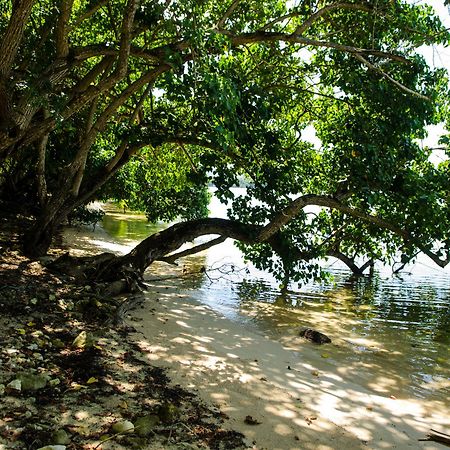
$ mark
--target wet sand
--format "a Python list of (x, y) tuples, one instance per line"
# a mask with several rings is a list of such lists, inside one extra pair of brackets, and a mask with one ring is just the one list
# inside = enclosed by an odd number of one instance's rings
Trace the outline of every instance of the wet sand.
[[(226, 426), (242, 432), (257, 449), (280, 450), (365, 448), (378, 449), (403, 448), (437, 449), (445, 447), (434, 442), (420, 442), (430, 428), (448, 430), (450, 423), (449, 411), (440, 403), (381, 395), (358, 384), (352, 382), (352, 374), (339, 371), (305, 345), (300, 338), (290, 344), (290, 349), (262, 334), (251, 331), (219, 315), (194, 299), (179, 293), (176, 284), (153, 284), (142, 308), (131, 312), (130, 323), (138, 330), (132, 337), (140, 346), (144, 356), (153, 364), (168, 368), (168, 374), (174, 382), (195, 391), (206, 400), (214, 403), (229, 416)], [(261, 424), (246, 424), (247, 415)], [(291, 350), (296, 346), (298, 351)]]

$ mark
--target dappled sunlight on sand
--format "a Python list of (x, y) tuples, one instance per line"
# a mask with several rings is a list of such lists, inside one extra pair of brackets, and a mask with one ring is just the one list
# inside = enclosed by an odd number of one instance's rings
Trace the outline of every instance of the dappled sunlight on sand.
[[(410, 342), (396, 330), (384, 335), (384, 340), (376, 340), (374, 336), (362, 336), (356, 319), (346, 316), (345, 319), (326, 310), (288, 308), (262, 302), (253, 301), (241, 304), (240, 313), (245, 317), (249, 317), (272, 338), (281, 341), (284, 347), (296, 352), (301, 348), (313, 352), (317, 358), (324, 359), (323, 363), (334, 366), (332, 377), (338, 376), (343, 380), (350, 380), (382, 395), (401, 397), (405, 394), (446, 402), (446, 406), (450, 409), (450, 378), (436, 376), (420, 379), (420, 373), (407, 360), (407, 355), (412, 355)], [(322, 347), (308, 342), (298, 336), (299, 329), (312, 324), (322, 332), (332, 337), (333, 343)], [(409, 375), (414, 375), (414, 381)]]
[(78, 226), (76, 227), (68, 227), (64, 229), (64, 241), (70, 248), (70, 254), (74, 256), (82, 256), (99, 254), (101, 252), (110, 252), (116, 254), (124, 254), (130, 251), (137, 242), (131, 242), (127, 245), (119, 244), (100, 227), (96, 227), (95, 232), (92, 226)]
[[(175, 381), (197, 391), (202, 397), (217, 404), (229, 417), (228, 426), (243, 432), (250, 440), (255, 439), (260, 448), (269, 448), (275, 450), (357, 448), (383, 449), (392, 447), (407, 448), (435, 449), (437, 444), (417, 441), (432, 427), (444, 429), (449, 425), (448, 410), (441, 402), (421, 401), (410, 398), (397, 398), (390, 393), (395, 390), (397, 381), (388, 367), (385, 378), (378, 369), (378, 363), (370, 364), (368, 360), (343, 367), (339, 366), (339, 352), (348, 351), (348, 347), (334, 346), (323, 347), (320, 352), (301, 339), (293, 336), (284, 345), (221, 317), (207, 307), (179, 294), (176, 286), (167, 285), (154, 287), (158, 294), (149, 294), (145, 305), (149, 308), (133, 312), (134, 324), (138, 332), (133, 336), (151, 363), (169, 368), (169, 375)], [(247, 415), (261, 424), (254, 425), (244, 422)], [(379, 343), (372, 341), (363, 344), (378, 347)], [(362, 383), (371, 370), (378, 371)], [(321, 351), (331, 354), (326, 358), (321, 357)]]
[[(449, 400), (445, 394), (450, 388), (450, 381), (442, 377), (423, 381), (434, 394), (420, 399), (409, 391), (408, 369), (402, 362), (402, 353), (408, 343), (398, 340), (398, 347), (388, 348), (381, 339), (362, 335), (358, 330), (359, 321), (349, 311), (353, 296), (347, 289), (335, 290), (331, 295), (310, 293), (302, 301), (307, 307), (297, 310), (289, 308), (281, 297), (273, 304), (252, 301), (240, 303), (239, 314), (250, 319), (248, 329), (241, 323), (230, 322), (201, 304), (180, 294), (179, 279), (151, 285), (145, 308), (134, 312), (135, 339), (147, 360), (169, 369), (169, 375), (174, 381), (199, 393), (204, 398), (215, 403), (230, 417), (224, 425), (241, 431), (261, 449), (282, 450), (316, 449), (320, 450), (369, 448), (373, 449), (416, 448), (429, 450), (443, 448), (438, 443), (417, 441), (433, 428), (448, 432), (450, 428)], [(103, 251), (123, 253), (131, 249), (132, 241), (120, 246), (105, 236), (73, 230), (71, 246), (81, 253), (92, 252), (93, 244), (101, 246)], [(299, 327), (311, 324), (333, 337), (333, 344), (320, 347), (311, 344), (298, 336)], [(262, 424), (254, 425), (244, 422), (247, 415)], [(370, 312), (371, 305), (359, 305), (359, 309)], [(390, 340), (394, 342), (399, 339), (394, 328)], [(204, 263), (199, 260), (194, 267), (197, 271)], [(172, 271), (164, 265), (164, 274)], [(124, 384), (126, 390), (133, 388)]]

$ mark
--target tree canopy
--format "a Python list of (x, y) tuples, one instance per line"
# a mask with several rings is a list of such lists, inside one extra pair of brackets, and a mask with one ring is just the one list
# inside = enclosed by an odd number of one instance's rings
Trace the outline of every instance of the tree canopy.
[[(152, 238), (121, 261), (141, 271), (156, 258), (164, 258), (189, 238), (212, 233), (237, 239), (247, 258), (285, 280), (300, 280), (320, 273), (317, 261), (330, 255), (344, 261), (354, 272), (362, 272), (374, 261), (392, 262), (398, 256), (405, 263), (422, 251), (443, 268), (450, 260), (449, 160), (436, 164), (430, 161), (431, 150), (418, 145), (427, 125), (447, 120), (448, 82), (445, 71), (429, 68), (419, 51), (424, 45), (447, 44), (450, 36), (428, 5), (413, 5), (398, 0), (306, 1), (113, 0), (12, 0), (1, 7), (0, 25), (0, 198), (22, 204), (36, 219), (24, 237), (24, 252), (34, 256), (46, 253), (56, 229), (74, 209), (95, 199), (116, 198), (135, 208), (144, 209), (151, 220), (187, 220), (159, 238)], [(209, 184), (216, 185), (219, 199), (231, 202), (230, 221), (206, 220)], [(244, 197), (235, 197), (232, 189), (243, 179), (249, 184)], [(314, 128), (321, 145), (311, 143), (307, 133)]]

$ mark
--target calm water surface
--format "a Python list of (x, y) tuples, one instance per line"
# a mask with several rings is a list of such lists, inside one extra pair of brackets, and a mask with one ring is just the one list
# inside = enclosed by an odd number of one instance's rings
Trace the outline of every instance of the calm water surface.
[[(330, 335), (333, 345), (319, 346), (307, 344), (329, 363), (346, 370), (353, 380), (363, 383), (383, 394), (399, 396), (407, 395), (439, 401), (450, 408), (450, 271), (434, 267), (432, 262), (424, 259), (399, 276), (392, 276), (389, 268), (379, 267), (374, 277), (355, 277), (337, 262), (330, 262), (328, 268), (333, 277), (331, 281), (291, 287), (289, 291), (281, 293), (277, 283), (271, 276), (245, 263), (232, 243), (228, 241), (203, 253), (181, 261), (179, 275), (190, 274), (179, 278), (180, 289), (188, 290), (191, 295), (227, 317), (281, 341), (295, 352), (298, 332), (302, 327), (312, 327)], [(104, 229), (120, 243), (136, 242), (163, 227), (148, 224), (144, 216), (125, 214), (110, 209), (103, 222)], [(212, 209), (216, 216), (224, 216), (224, 208), (213, 200)], [(208, 269), (206, 273), (201, 271), (202, 266)]]

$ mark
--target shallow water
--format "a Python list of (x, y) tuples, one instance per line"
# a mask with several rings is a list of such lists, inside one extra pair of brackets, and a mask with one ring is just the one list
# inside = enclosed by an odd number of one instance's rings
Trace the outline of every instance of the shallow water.
[[(392, 277), (388, 268), (379, 267), (374, 277), (352, 277), (351, 273), (337, 263), (331, 264), (329, 270), (333, 277), (332, 281), (296, 287), (282, 294), (276, 281), (270, 276), (244, 263), (237, 249), (228, 241), (201, 254), (187, 258), (181, 262), (178, 272), (180, 289), (187, 290), (192, 296), (230, 319), (283, 342), (285, 346), (295, 351), (299, 350), (298, 333), (301, 328), (310, 327), (320, 330), (332, 338), (334, 344), (322, 346), (306, 343), (340, 373), (371, 388), (376, 392), (395, 397), (411, 396), (436, 400), (450, 407), (450, 271), (433, 267), (431, 262), (422, 259), (404, 275)], [(125, 214), (110, 209), (103, 222), (104, 229), (120, 243), (130, 244), (149, 235), (162, 227), (148, 224), (144, 216)], [(160, 276), (159, 270), (152, 269), (149, 276)]]

